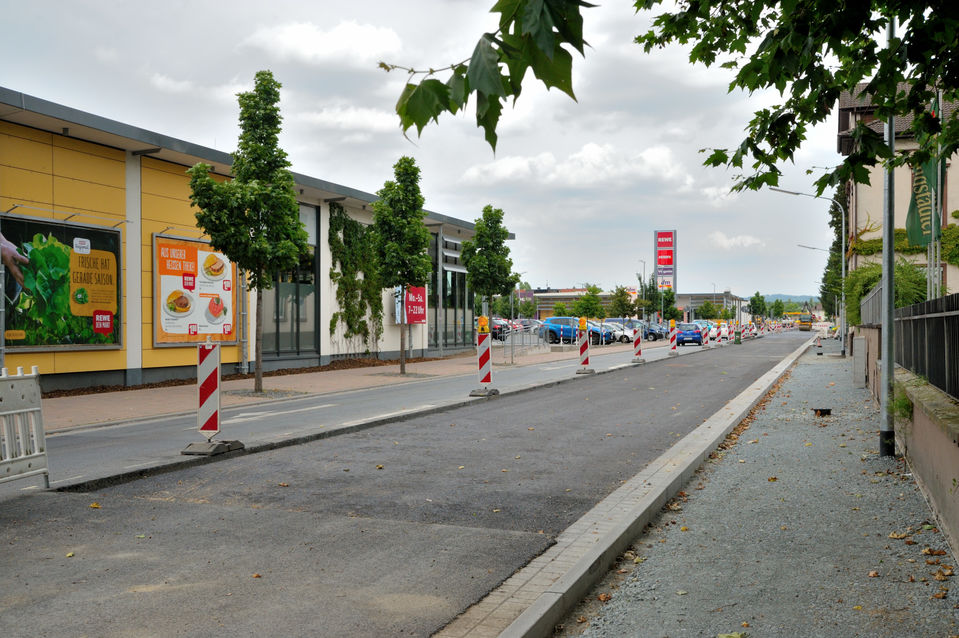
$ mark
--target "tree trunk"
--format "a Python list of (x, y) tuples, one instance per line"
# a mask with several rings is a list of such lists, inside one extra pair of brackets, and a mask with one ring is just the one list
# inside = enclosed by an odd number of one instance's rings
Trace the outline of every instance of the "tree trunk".
[(401, 297), (399, 322), (400, 326), (400, 375), (406, 375), (406, 328), (405, 305), (405, 301), (406, 285), (401, 286)]
[(256, 290), (256, 302), (257, 306), (256, 310), (255, 327), (255, 371), (254, 392), (259, 393), (263, 391), (262, 349), (263, 321), (263, 313), (262, 290), (258, 287)]

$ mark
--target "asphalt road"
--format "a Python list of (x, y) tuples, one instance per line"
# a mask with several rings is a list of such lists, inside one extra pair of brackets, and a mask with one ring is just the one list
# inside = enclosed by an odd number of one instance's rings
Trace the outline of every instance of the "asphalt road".
[[(0, 634), (12, 635), (29, 626), (31, 635), (149, 636), (210, 635), (426, 636), (433, 633), (548, 546), (559, 532), (721, 407), (809, 336), (787, 332), (729, 348), (664, 360), (400, 421), (368, 430), (167, 473), (89, 493), (34, 493), (6, 501), (0, 512), (0, 563), (5, 566), (6, 584), (0, 595)], [(297, 418), (319, 421), (316, 412), (302, 411)]]

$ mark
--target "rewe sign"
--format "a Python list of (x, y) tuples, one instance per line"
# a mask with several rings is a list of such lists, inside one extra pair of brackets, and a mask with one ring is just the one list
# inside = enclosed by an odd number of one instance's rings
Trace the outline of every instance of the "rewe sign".
[(660, 290), (675, 289), (676, 277), (676, 230), (654, 231), (654, 251), (656, 259), (656, 273), (657, 285)]

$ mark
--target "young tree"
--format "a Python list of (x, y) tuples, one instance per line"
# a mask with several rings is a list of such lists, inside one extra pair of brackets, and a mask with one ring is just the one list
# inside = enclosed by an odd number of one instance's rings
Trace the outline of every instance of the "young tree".
[(842, 294), (842, 243), (842, 210), (835, 201), (846, 202), (847, 198), (845, 185), (838, 185), (830, 210), (830, 217), (829, 224), (833, 232), (833, 240), (830, 247), (829, 256), (822, 277), (820, 292), (824, 310), (829, 316), (838, 314), (838, 301)]
[(674, 320), (678, 321), (682, 319), (682, 312), (675, 307), (675, 294), (674, 290), (670, 288), (660, 293), (662, 298), (664, 320)]
[[(373, 202), (373, 236), (380, 267), (380, 281), (385, 288), (400, 288), (401, 307), (405, 307), (406, 290), (412, 286), (426, 286), (433, 268), (428, 252), (430, 234), (423, 221), (426, 215), (423, 209), (424, 199), (419, 189), (420, 171), (412, 158), (403, 156), (394, 165), (394, 181), (387, 181), (377, 193), (379, 199)], [(398, 317), (397, 322), (401, 325), (400, 336), (400, 374), (406, 374), (406, 338), (405, 317)]]
[(488, 300), (494, 295), (510, 295), (518, 282), (520, 277), (512, 272), (513, 263), (509, 256), (510, 250), (506, 243), (510, 233), (503, 225), (504, 211), (486, 204), (480, 218), (475, 219), (475, 234), (473, 239), (464, 241), (461, 254), (467, 273), (467, 283), (471, 290)]
[(519, 307), (519, 313), (522, 317), (529, 318), (533, 318), (536, 314), (537, 308), (535, 300), (531, 300), (527, 299), (520, 302)]
[(553, 307), (553, 316), (569, 316), (569, 311), (565, 303), (563, 302), (556, 302)]
[(602, 305), (599, 295), (601, 289), (595, 285), (587, 284), (585, 293), (580, 297), (576, 299), (571, 310), (575, 316), (589, 318), (602, 319), (606, 317), (605, 309)]
[[(854, 3), (824, 3), (819, 0), (796, 0), (787, 6), (776, 0), (727, 0), (721, 3), (697, 0), (672, 4), (651, 20), (652, 28), (635, 39), (647, 54), (671, 44), (689, 45), (689, 62), (732, 69), (735, 75), (727, 91), (775, 89), (784, 97), (783, 103), (758, 110), (746, 128), (746, 138), (733, 149), (716, 149), (707, 157), (706, 165), (725, 165), (752, 173), (735, 177), (736, 190), (778, 184), (778, 163), (793, 159), (810, 127), (829, 118), (842, 91), (852, 91), (862, 82), (880, 121), (894, 115), (910, 122), (921, 149), (912, 160), (907, 153), (894, 158), (880, 135), (861, 121), (852, 134), (858, 146), (841, 165), (818, 179), (818, 195), (828, 186), (850, 181), (868, 183), (868, 167), (884, 159), (896, 164), (926, 161), (936, 151), (936, 132), (945, 158), (959, 150), (959, 111), (946, 114), (941, 120), (926, 111), (938, 87), (947, 102), (959, 99), (959, 57), (954, 54), (959, 18), (941, 2), (932, 0), (864, 0)], [(496, 3), (492, 10), (501, 14), (497, 31), (481, 35), (470, 59), (439, 69), (418, 70), (381, 63), (385, 70), (401, 68), (422, 81), (407, 83), (395, 107), (404, 131), (415, 125), (418, 132), (443, 112), (458, 113), (475, 91), (476, 122), (495, 151), (496, 130), (504, 102), (518, 100), (528, 69), (548, 88), (557, 88), (573, 98), (571, 49), (584, 56), (583, 9), (594, 5), (581, 1), (512, 0)], [(894, 18), (902, 28), (886, 49), (876, 40)], [(635, 0), (637, 11), (659, 10), (663, 0)], [(911, 91), (899, 91), (900, 83), (909, 83)], [(446, 82), (432, 76), (448, 72)]]
[(769, 308), (769, 314), (771, 318), (778, 319), (784, 316), (785, 310), (784, 302), (780, 299), (778, 299), (773, 302)]
[(636, 313), (636, 305), (633, 303), (629, 293), (624, 286), (617, 286), (614, 291), (611, 297), (609, 311), (611, 316), (616, 317), (629, 317)]
[(256, 73), (253, 91), (238, 94), (241, 132), (237, 150), (233, 155), (233, 180), (218, 182), (210, 174), (211, 166), (200, 162), (189, 169), (192, 205), (200, 209), (196, 214), (197, 224), (210, 236), (213, 249), (223, 253), (249, 276), (249, 287), (256, 290), (255, 347), (255, 392), (262, 392), (262, 344), (263, 314), (262, 291), (273, 287), (275, 272), (293, 269), (308, 250), (307, 234), (300, 221), (294, 181), (286, 154), (277, 144), (282, 120), (278, 106), (280, 85), (269, 70)]
[(713, 319), (718, 315), (718, 310), (714, 304), (709, 300), (707, 300), (697, 309), (696, 314), (703, 319)]
[(765, 316), (767, 311), (765, 300), (758, 290), (750, 300), (749, 305), (749, 313), (755, 317)]

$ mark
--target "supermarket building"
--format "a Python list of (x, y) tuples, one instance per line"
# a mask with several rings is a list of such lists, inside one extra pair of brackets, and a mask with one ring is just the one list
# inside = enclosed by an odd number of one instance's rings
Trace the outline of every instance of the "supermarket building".
[[(0, 234), (19, 247), (25, 242), (47, 258), (45, 272), (30, 261), (36, 280), (51, 279), (49, 287), (30, 280), (22, 286), (8, 273), (4, 294), (3, 364), (8, 368), (39, 366), (44, 390), (101, 385), (135, 385), (195, 375), (196, 343), (219, 341), (224, 373), (253, 369), (256, 291), (246, 291), (235, 267), (211, 248), (191, 209), (187, 169), (199, 161), (212, 165), (215, 176), (230, 176), (231, 155), (0, 87)], [(375, 195), (294, 172), (300, 210), (312, 253), (295, 271), (277, 274), (274, 289), (264, 291), (263, 365), (266, 370), (324, 365), (334, 359), (357, 356), (399, 357), (400, 329), (408, 329), (408, 355), (435, 356), (473, 348), (473, 305), (460, 255), (462, 242), (474, 236), (474, 224), (434, 212), (427, 213), (433, 271), (429, 286), (410, 298), (419, 321), (403, 327), (395, 321), (400, 308), (391, 290), (383, 290), (383, 331), (377, 342), (346, 336), (337, 316), (336, 285), (329, 273), (335, 269), (329, 241), (331, 206), (364, 225), (371, 225)], [(48, 264), (61, 258), (67, 273)]]

